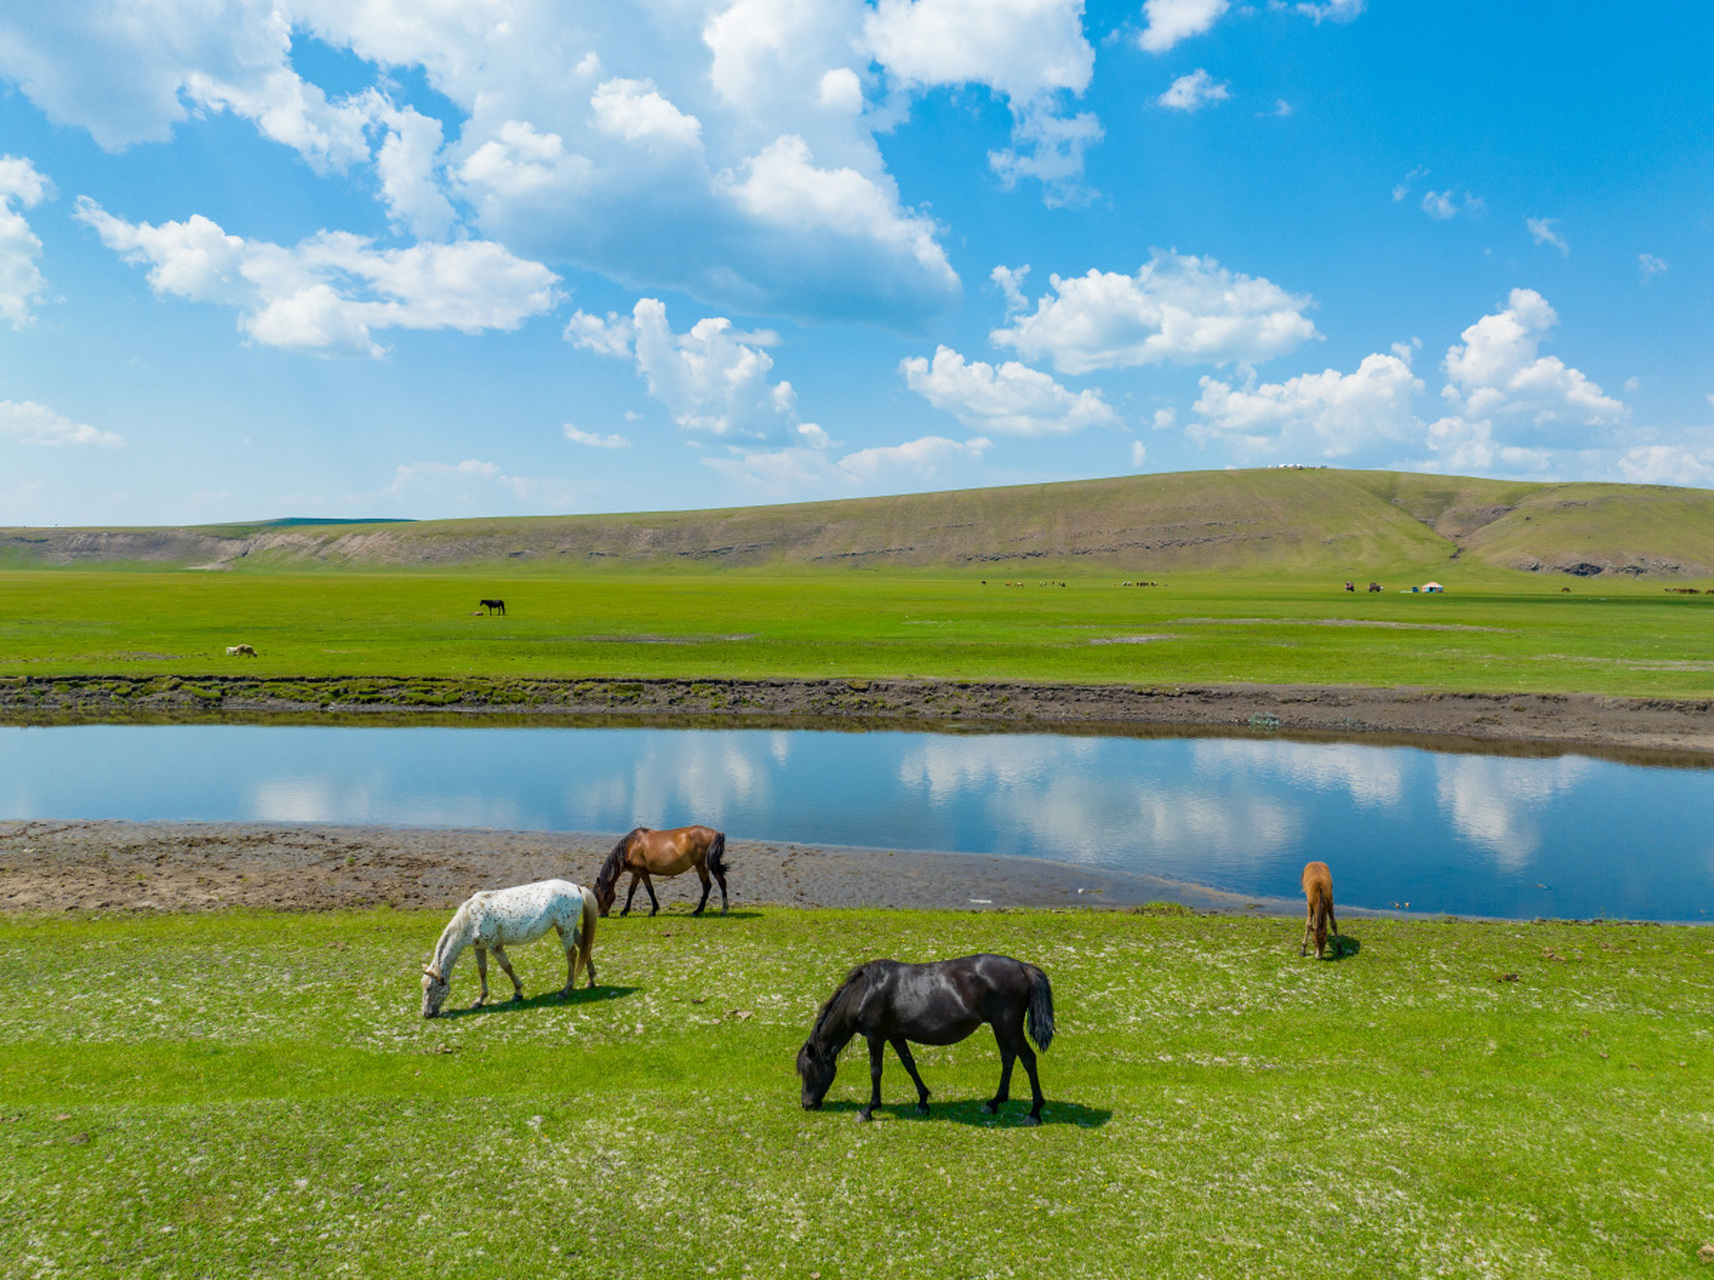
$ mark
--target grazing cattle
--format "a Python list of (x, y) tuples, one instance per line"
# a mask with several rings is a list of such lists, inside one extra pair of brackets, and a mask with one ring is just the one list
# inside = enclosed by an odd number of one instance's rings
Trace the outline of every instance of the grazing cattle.
[(437, 1017), (449, 991), (451, 971), (465, 947), (475, 947), (481, 992), (473, 1007), (481, 1007), (488, 999), (486, 956), (491, 952), (514, 985), (514, 1001), (523, 1000), (522, 987), (504, 951), (505, 945), (531, 943), (552, 929), (558, 929), (565, 951), (569, 975), (561, 994), (571, 995), (580, 965), (588, 967), (588, 987), (595, 987), (596, 973), (591, 955), (598, 913), (592, 891), (564, 880), (547, 880), (500, 890), (481, 891), (464, 901), (442, 933), (422, 977), (424, 1019)]
[(593, 887), (601, 916), (607, 916), (616, 897), (618, 876), (627, 871), (632, 875), (622, 916), (628, 914), (639, 882), (646, 888), (651, 902), (651, 917), (660, 908), (652, 884), (653, 875), (672, 876), (694, 867), (702, 886), (701, 899), (693, 914), (700, 915), (705, 907), (711, 890), (710, 875), (718, 881), (722, 894), (722, 914), (728, 910), (724, 834), (705, 826), (692, 826), (658, 831), (638, 826), (619, 840), (600, 869)]
[(1330, 870), (1323, 861), (1311, 861), (1304, 866), (1301, 881), (1307, 904), (1306, 929), (1299, 956), (1307, 956), (1309, 942), (1313, 936), (1317, 958), (1324, 958), (1329, 925), (1336, 940), (1340, 936), (1335, 915)]
[(1052, 993), (1047, 975), (1035, 966), (1005, 956), (981, 954), (930, 964), (906, 964), (887, 959), (874, 960), (854, 970), (823, 1006), (796, 1062), (802, 1083), (801, 1104), (807, 1110), (819, 1109), (834, 1079), (840, 1050), (855, 1036), (861, 1033), (869, 1044), (871, 1097), (857, 1115), (866, 1122), (879, 1102), (884, 1047), (890, 1043), (918, 1089), (917, 1112), (927, 1114), (929, 1091), (922, 1081), (906, 1041), (946, 1046), (964, 1039), (985, 1023), (992, 1026), (1003, 1059), (998, 1093), (982, 1107), (990, 1115), (1008, 1100), (1013, 1061), (1021, 1057), (1030, 1080), (1034, 1105), (1023, 1123), (1038, 1125), (1044, 1101), (1036, 1069), (1036, 1056), (1024, 1037), (1026, 1018), (1030, 1036), (1044, 1053), (1055, 1035)]
[(257, 653), (253, 646), (246, 644), (229, 645), (226, 649), (226, 656), (247, 656), (256, 657)]
[(497, 613), (501, 616), (505, 616), (506, 610), (504, 601), (500, 599), (481, 599), (478, 606), (485, 609), (490, 616)]

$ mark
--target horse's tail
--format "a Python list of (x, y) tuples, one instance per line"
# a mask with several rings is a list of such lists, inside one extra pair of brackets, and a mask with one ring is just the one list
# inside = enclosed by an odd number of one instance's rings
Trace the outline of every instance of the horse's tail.
[(716, 831), (708, 852), (707, 861), (708, 868), (718, 879), (723, 880), (727, 866), (725, 859), (725, 849), (726, 845), (724, 833)]
[(582, 902), (580, 923), (575, 944), (588, 956), (592, 951), (599, 914), (598, 904), (594, 892), (589, 888), (583, 887), (581, 891)]
[(1025, 963), (1023, 967), (1030, 985), (1027, 1017), (1029, 1034), (1042, 1052), (1048, 1051), (1054, 1035), (1055, 1025), (1051, 985), (1047, 975), (1038, 967)]

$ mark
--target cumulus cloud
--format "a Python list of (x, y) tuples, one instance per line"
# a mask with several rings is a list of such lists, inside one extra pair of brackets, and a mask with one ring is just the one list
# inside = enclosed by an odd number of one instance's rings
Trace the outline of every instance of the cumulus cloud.
[(1161, 54), (1183, 40), (1206, 32), (1229, 8), (1228, 0), (1145, 0), (1143, 12), (1146, 25), (1138, 38), (1139, 47), (1150, 52)]
[(1629, 482), (1688, 486), (1714, 487), (1714, 448), (1698, 449), (1681, 445), (1658, 444), (1632, 447), (1620, 457), (1617, 464), (1619, 472)]
[(1304, 2), (1293, 5), (1293, 10), (1310, 18), (1318, 25), (1323, 21), (1344, 22), (1352, 20), (1365, 11), (1367, 0), (1320, 0), (1320, 2)]
[(1568, 255), (1569, 247), (1562, 235), (1555, 230), (1558, 219), (1526, 217), (1525, 224), (1532, 238), (1537, 245), (1546, 245), (1558, 249), (1562, 255)]
[(1235, 442), (1248, 456), (1311, 455), (1334, 458), (1347, 456), (1381, 440), (1400, 441), (1414, 439), (1420, 426), (1411, 401), (1425, 389), (1413, 372), (1406, 352), (1368, 355), (1350, 375), (1332, 369), (1296, 377), (1280, 383), (1239, 387), (1207, 377), (1201, 379), (1202, 394), (1193, 407), (1202, 420), (1192, 434), (1205, 439), (1216, 435)]
[(1075, 203), (1091, 194), (1081, 182), (1085, 151), (1104, 135), (1094, 113), (1067, 114), (1062, 98), (1083, 93), (1093, 76), (1094, 52), (1082, 33), (1082, 0), (880, 0), (863, 27), (869, 52), (900, 85), (914, 89), (982, 83), (1007, 98), (1015, 120), (1011, 147), (989, 153), (990, 165), (1007, 186), (1026, 176), (1043, 182), (1049, 204)]
[(1134, 276), (1092, 270), (1080, 277), (1050, 276), (1050, 292), (1039, 299), (1034, 312), (1018, 315), (1008, 327), (994, 330), (989, 337), (998, 345), (1012, 347), (1027, 359), (1048, 358), (1061, 373), (1081, 374), (1104, 368), (1132, 367), (1168, 361), (1186, 365), (1252, 363), (1287, 352), (1319, 334), (1304, 312), (1313, 305), (1307, 296), (1292, 295), (1266, 279), (1231, 272), (1211, 258), (1157, 252)]
[(632, 442), (622, 435), (614, 433), (605, 435), (581, 430), (571, 423), (565, 423), (562, 428), (565, 435), (570, 442), (590, 447), (606, 449), (624, 449), (632, 447)]
[(996, 367), (981, 361), (966, 362), (962, 354), (940, 345), (931, 362), (923, 357), (906, 358), (899, 366), (908, 386), (937, 408), (950, 413), (967, 425), (999, 434), (1030, 437), (1073, 433), (1091, 425), (1117, 425), (1117, 415), (1096, 390), (1072, 392), (1046, 374), (1011, 360)]
[(1199, 68), (1193, 72), (1179, 77), (1172, 84), (1156, 101), (1163, 107), (1192, 113), (1209, 104), (1227, 100), (1230, 96), (1228, 87), (1225, 83), (1215, 81), (1205, 69)]
[(34, 166), (28, 158), (0, 155), (0, 312), (16, 330), (34, 322), (34, 307), (45, 291), (46, 282), (37, 265), (42, 249), (41, 242), (19, 209), (31, 209), (52, 195), (52, 185)]
[(818, 494), (841, 496), (906, 491), (934, 483), (947, 484), (970, 477), (972, 468), (992, 446), (987, 438), (978, 437), (962, 442), (939, 436), (927, 436), (899, 444), (861, 449), (836, 458), (818, 450), (802, 447), (742, 453), (734, 456), (705, 458), (704, 463), (731, 481), (760, 495), (778, 498)]
[(75, 216), (96, 231), (105, 245), (135, 265), (147, 265), (149, 286), (157, 293), (237, 308), (239, 329), (257, 343), (291, 349), (382, 355), (371, 331), (390, 328), (427, 330), (449, 328), (472, 334), (487, 329), (515, 329), (528, 317), (551, 309), (558, 302), (557, 277), (540, 264), (516, 258), (495, 243), (480, 241), (417, 245), (401, 249), (376, 249), (368, 239), (341, 232), (321, 232), (290, 248), (228, 234), (216, 223), (201, 215), (157, 225), (125, 222), (86, 197), (79, 197)]
[(788, 381), (769, 382), (773, 361), (752, 335), (735, 332), (726, 317), (701, 318), (687, 333), (673, 332), (663, 302), (653, 298), (641, 298), (628, 318), (611, 313), (603, 319), (578, 310), (567, 324), (564, 337), (575, 346), (613, 357), (630, 357), (647, 383), (650, 395), (667, 407), (680, 429), (716, 437), (770, 441), (826, 441), (819, 427), (799, 420), (795, 392)]
[(94, 446), (109, 449), (123, 447), (124, 441), (120, 435), (73, 421), (38, 402), (0, 400), (0, 439), (23, 444), (46, 446)]
[(1449, 382), (1441, 394), (1461, 417), (1478, 420), (1510, 416), (1529, 419), (1536, 423), (1558, 422), (1591, 425), (1617, 423), (1629, 414), (1622, 402), (1606, 396), (1598, 385), (1557, 358), (1537, 355), (1541, 339), (1559, 321), (1556, 312), (1539, 293), (1528, 289), (1513, 289), (1504, 310), (1484, 317), (1462, 332), (1462, 342), (1449, 348), (1444, 365)]
[(599, 84), (591, 99), (594, 123), (599, 131), (635, 144), (680, 148), (699, 148), (701, 144), (701, 124), (697, 118), (682, 112), (658, 93), (652, 81), (615, 78)]

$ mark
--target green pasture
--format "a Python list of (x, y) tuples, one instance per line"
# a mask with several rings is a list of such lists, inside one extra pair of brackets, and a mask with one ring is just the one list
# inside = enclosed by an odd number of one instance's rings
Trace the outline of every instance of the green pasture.
[[(1445, 595), (1401, 594), (1414, 578), (1389, 578), (1384, 593), (1345, 593), (1341, 580), (1209, 573), (1161, 577), (1158, 586), (1122, 586), (1118, 574), (1037, 576), (855, 571), (695, 571), (532, 576), (500, 570), (456, 573), (0, 571), (0, 678), (60, 674), (434, 675), (500, 679), (530, 676), (922, 677), (1148, 684), (1263, 682), (1704, 697), (1714, 693), (1714, 595), (1671, 595), (1658, 583), (1588, 580), (1453, 566), (1436, 574)], [(506, 618), (473, 615), (485, 595), (507, 600)], [(258, 659), (225, 657), (227, 644), (255, 645)]]
[[(1713, 933), (1692, 927), (1351, 920), (1356, 949), (1336, 962), (1298, 959), (1296, 921), (1095, 912), (942, 913), (757, 909), (695, 920), (682, 913), (603, 922), (595, 947), (602, 987), (562, 1002), (563, 962), (550, 941), (514, 953), (530, 1000), (424, 1023), (418, 1016), (417, 973), (443, 918), (381, 911), (309, 917), (259, 914), (0, 921), (0, 1160), (0, 1269), (17, 1276), (657, 1277), (1348, 1276), (1655, 1277), (1706, 1274), (1696, 1251), (1714, 1238)], [(824, 1111), (801, 1111), (791, 1061), (820, 1001), (852, 965), (877, 954), (925, 960), (980, 949), (1041, 963), (1053, 980), (1060, 1031), (1040, 1063), (1048, 1104), (1041, 1129), (1019, 1125), (1028, 1097), (992, 1119), (979, 1112), (999, 1069), (991, 1035), (917, 1054), (935, 1109), (918, 1119), (908, 1078), (889, 1055), (876, 1123), (853, 1121), (868, 1080), (860, 1044), (848, 1050)], [(463, 959), (453, 1002), (470, 1000), (474, 962)]]

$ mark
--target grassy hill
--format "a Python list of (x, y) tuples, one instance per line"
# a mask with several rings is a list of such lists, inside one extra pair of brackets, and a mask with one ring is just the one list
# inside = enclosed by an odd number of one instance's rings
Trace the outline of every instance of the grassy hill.
[(1454, 560), (1501, 569), (1697, 579), (1714, 576), (1714, 492), (1658, 486), (1579, 483), (1545, 484), (1392, 472), (1269, 469), (1161, 474), (1050, 484), (708, 511), (407, 522), (277, 521), (257, 524), (147, 529), (0, 529), (0, 569), (71, 566), (250, 569), (346, 568), (380, 570), (510, 564), (534, 572), (614, 566), (631, 570), (676, 566), (982, 568), (999, 573), (1089, 569), (1143, 573), (1233, 571), (1365, 577), (1434, 568)]

